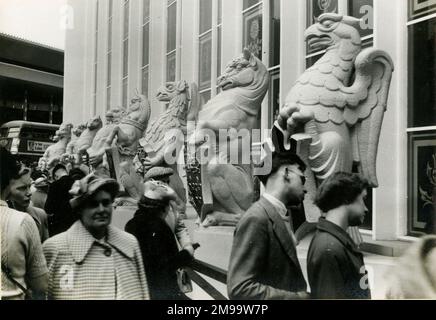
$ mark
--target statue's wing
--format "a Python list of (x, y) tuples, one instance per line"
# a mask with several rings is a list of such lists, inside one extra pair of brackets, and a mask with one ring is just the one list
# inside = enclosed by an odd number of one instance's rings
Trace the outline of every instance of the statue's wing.
[(347, 124), (351, 128), (354, 160), (361, 163), (361, 172), (368, 180), (373, 187), (378, 187), (376, 171), (376, 160), (378, 145), (384, 114), (386, 110), (390, 84), (394, 67), (392, 60), (386, 52), (370, 48), (362, 51), (357, 57), (355, 63), (355, 80), (352, 86), (344, 89), (347, 99), (347, 105), (344, 111), (344, 118)]

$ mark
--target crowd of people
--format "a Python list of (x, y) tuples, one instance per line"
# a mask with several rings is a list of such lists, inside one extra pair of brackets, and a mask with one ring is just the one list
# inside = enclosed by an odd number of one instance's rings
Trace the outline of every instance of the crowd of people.
[[(56, 165), (51, 172), (52, 182), (42, 175), (32, 172), (1, 146), (1, 196), (0, 205), (2, 270), (1, 299), (102, 299), (107, 300), (188, 299), (183, 290), (188, 283), (181, 283), (178, 275), (193, 261), (194, 247), (186, 228), (180, 218), (180, 200), (176, 194), (164, 181), (173, 173), (165, 167), (155, 172), (145, 184), (145, 191), (138, 205), (138, 210), (126, 226), (126, 232), (111, 225), (114, 201), (119, 192), (119, 183), (113, 179), (85, 173), (75, 169), (68, 172), (64, 165)], [(32, 199), (38, 199), (42, 208), (36, 208)]]
[[(68, 170), (62, 165), (58, 165), (49, 173), (34, 172), (21, 164), (4, 148), (0, 146), (1, 180), (0, 216), (1, 228), (1, 299), (129, 299), (157, 299), (188, 300), (189, 283), (182, 283), (184, 267), (191, 266), (196, 248), (180, 216), (184, 214), (184, 203), (169, 185), (169, 178), (173, 172), (168, 168), (155, 168), (149, 171), (143, 193), (134, 216), (125, 226), (125, 231), (111, 225), (114, 201), (119, 192), (119, 184), (113, 179), (83, 172), (79, 169)], [(301, 204), (305, 195), (305, 163), (292, 151), (273, 152), (270, 173), (259, 177), (265, 188), (261, 198), (251, 206), (236, 226), (228, 271), (227, 284), (229, 299), (371, 299), (367, 272), (362, 254), (347, 232), (347, 228), (361, 225), (368, 210), (364, 202), (368, 185), (367, 181), (357, 174), (339, 172), (326, 179), (316, 192), (315, 203), (323, 213), (309, 248), (307, 258), (307, 283), (297, 255), (298, 240), (295, 235), (289, 208)], [(411, 248), (389, 275), (391, 283), (386, 298), (436, 298), (436, 275), (432, 266), (436, 256), (436, 237), (426, 237)]]

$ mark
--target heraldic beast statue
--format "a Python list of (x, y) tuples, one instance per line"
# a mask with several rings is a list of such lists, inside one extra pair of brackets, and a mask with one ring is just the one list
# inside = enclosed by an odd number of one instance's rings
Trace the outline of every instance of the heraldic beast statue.
[(303, 132), (309, 142), (306, 150), (302, 151), (302, 156), (309, 166), (311, 172), (306, 171), (308, 181), (307, 188), (309, 193), (305, 201), (305, 211), (315, 218), (321, 214), (313, 204), (313, 199), (317, 187), (328, 177), (338, 171), (352, 172), (353, 167), (367, 179), (372, 187), (378, 187), (376, 171), (376, 159), (379, 139), (388, 97), (391, 78), (394, 67), (391, 58), (386, 52), (371, 48), (361, 50), (361, 39), (358, 29), (360, 20), (332, 13), (327, 13), (320, 16), (317, 23), (307, 29), (305, 35), (308, 45), (313, 48), (327, 50), (323, 57), (301, 75), (287, 96), (276, 125), (277, 129), (285, 133), (285, 141), (292, 135), (297, 141), (305, 136), (294, 134)]

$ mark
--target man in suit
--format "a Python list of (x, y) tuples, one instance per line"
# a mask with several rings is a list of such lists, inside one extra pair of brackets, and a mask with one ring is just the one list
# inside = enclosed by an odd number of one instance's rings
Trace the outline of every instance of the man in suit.
[(261, 198), (250, 207), (237, 226), (235, 232), (227, 279), (227, 286), (230, 299), (257, 299), (261, 300), (268, 299), (301, 299), (308, 298), (307, 287), (297, 256), (296, 247), (296, 240), (291, 227), (286, 207), (293, 204), (298, 204), (302, 202), (305, 192), (304, 186), (305, 178), (303, 173), (306, 167), (304, 163), (294, 152), (287, 151), (276, 153), (272, 153), (272, 164), (270, 174), (259, 177), (265, 187), (265, 192)]

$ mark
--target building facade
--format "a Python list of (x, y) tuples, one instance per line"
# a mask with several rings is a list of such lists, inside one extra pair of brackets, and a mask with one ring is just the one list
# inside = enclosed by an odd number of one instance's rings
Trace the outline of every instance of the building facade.
[(218, 93), (216, 80), (227, 64), (246, 47), (256, 54), (268, 68), (271, 78), (269, 91), (264, 101), (259, 120), (262, 129), (270, 128), (288, 92), (297, 78), (325, 52), (309, 52), (304, 41), (304, 31), (322, 12), (333, 12), (362, 18), (361, 35), (365, 47), (373, 46), (389, 53), (395, 65), (385, 117), (382, 129), (377, 161), (379, 188), (372, 190), (370, 202), (371, 213), (362, 232), (369, 243), (409, 243), (421, 235), (435, 232), (434, 225), (433, 190), (436, 183), (436, 100), (435, 91), (436, 0), (398, 0), (193, 0), (69, 0), (74, 13), (74, 28), (67, 30), (65, 56), (64, 120), (80, 123), (96, 114), (104, 115), (105, 111), (116, 106), (126, 106), (130, 97), (138, 90), (148, 97), (152, 106), (152, 119), (166, 108), (155, 99), (155, 92), (165, 81), (184, 80), (198, 83), (202, 105)]
[(0, 125), (7, 122), (15, 120), (22, 120), (45, 123), (60, 124), (63, 118), (62, 114), (63, 110), (63, 87), (64, 55), (63, 51), (52, 47), (19, 38), (8, 34), (0, 33)]

